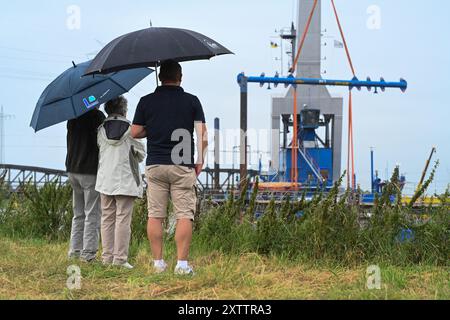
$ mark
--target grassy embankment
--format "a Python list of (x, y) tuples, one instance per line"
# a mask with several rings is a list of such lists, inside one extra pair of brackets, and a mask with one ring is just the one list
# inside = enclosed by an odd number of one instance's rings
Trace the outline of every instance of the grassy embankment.
[[(51, 184), (39, 189), (28, 186), (23, 194), (11, 196), (2, 192), (0, 219), (0, 298), (5, 299), (413, 299), (450, 299), (449, 266), (450, 201), (448, 192), (440, 197), (443, 206), (436, 208), (425, 208), (419, 220), (412, 207), (402, 204), (397, 171), (382, 195), (377, 199), (370, 218), (361, 226), (359, 207), (346, 201), (347, 197), (338, 198), (339, 184), (328, 194), (318, 193), (310, 203), (304, 200), (288, 201), (280, 208), (271, 203), (261, 218), (255, 219), (255, 192), (247, 204), (244, 192), (235, 198), (231, 197), (227, 203), (204, 212), (196, 220), (192, 259), (197, 275), (192, 278), (177, 277), (170, 272), (163, 275), (155, 275), (151, 269), (149, 250), (145, 237), (146, 206), (144, 201), (137, 203), (133, 218), (133, 230), (130, 262), (137, 267), (131, 271), (103, 267), (99, 262), (89, 265), (66, 260), (71, 217), (71, 191), (69, 187), (59, 187)], [(366, 270), (369, 265), (378, 265), (381, 269), (381, 290), (367, 290), (366, 285)], [(66, 286), (68, 265), (78, 265), (81, 269), (82, 281), (81, 290), (69, 290)], [(174, 253), (173, 236), (167, 235), (166, 257), (174, 268)], [(429, 179), (415, 197), (421, 197), (434, 176), (434, 170)]]

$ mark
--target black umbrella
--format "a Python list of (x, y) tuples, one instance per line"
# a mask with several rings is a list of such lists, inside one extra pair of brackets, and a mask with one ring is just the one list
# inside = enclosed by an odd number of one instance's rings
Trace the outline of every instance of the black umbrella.
[(122, 36), (114, 40), (104, 47), (90, 65), (85, 75), (94, 74), (106, 74), (122, 70), (143, 67), (157, 67), (162, 61), (171, 59), (181, 62), (185, 61), (209, 59), (215, 56), (233, 53), (215, 41), (199, 33), (189, 30), (173, 28), (156, 28), (152, 27), (146, 29), (130, 33)]

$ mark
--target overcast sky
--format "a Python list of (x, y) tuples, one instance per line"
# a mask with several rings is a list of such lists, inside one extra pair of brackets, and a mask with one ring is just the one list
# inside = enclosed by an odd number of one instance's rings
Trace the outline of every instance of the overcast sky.
[[(237, 129), (239, 124), (239, 89), (235, 78), (240, 71), (255, 75), (264, 72), (269, 75), (280, 70), (280, 63), (275, 60), (281, 51), (270, 48), (270, 41), (274, 41), (275, 30), (289, 26), (294, 16), (293, 10), (296, 0), (248, 0), (244, 1), (178, 0), (167, 1), (133, 0), (126, 1), (48, 0), (32, 1), (19, 0), (3, 2), (0, 14), (0, 103), (9, 117), (5, 117), (5, 162), (10, 163), (63, 169), (65, 157), (65, 123), (35, 134), (29, 126), (32, 113), (40, 94), (53, 79), (71, 65), (71, 61), (81, 62), (87, 60), (111, 40), (123, 34), (148, 27), (150, 19), (154, 25), (187, 28), (206, 34), (234, 51), (237, 55), (219, 57), (209, 61), (184, 63), (184, 88), (201, 98), (210, 128), (215, 117), (221, 118), (222, 128)], [(390, 91), (376, 96), (363, 90), (354, 95), (354, 128), (357, 172), (359, 181), (367, 189), (370, 184), (370, 146), (376, 149), (376, 166), (383, 179), (398, 162), (409, 183), (407, 191), (411, 192), (421, 173), (432, 146), (436, 146), (441, 164), (431, 192), (444, 190), (450, 181), (450, 107), (448, 102), (450, 61), (450, 42), (447, 34), (450, 29), (450, 2), (445, 0), (416, 1), (400, 0), (336, 0), (358, 77), (363, 78), (367, 76), (395, 81), (402, 77), (409, 81), (409, 92)], [(324, 33), (323, 70), (328, 78), (351, 78), (343, 49), (334, 49), (334, 39), (339, 40), (339, 35), (329, 1), (323, 0), (323, 27)], [(251, 85), (249, 101), (249, 128), (268, 129), (270, 124), (271, 95), (284, 93), (284, 88), (270, 91)], [(133, 114), (139, 97), (154, 90), (154, 77), (150, 76), (126, 96), (130, 103), (130, 118)], [(381, 9), (380, 28), (367, 28), (371, 5)], [(80, 28), (72, 30), (67, 26), (72, 16), (68, 11), (73, 4), (80, 9)], [(252, 146), (253, 150), (269, 151), (268, 141)], [(330, 89), (334, 94), (346, 97), (346, 89)], [(258, 156), (253, 153), (252, 162), (256, 169)]]

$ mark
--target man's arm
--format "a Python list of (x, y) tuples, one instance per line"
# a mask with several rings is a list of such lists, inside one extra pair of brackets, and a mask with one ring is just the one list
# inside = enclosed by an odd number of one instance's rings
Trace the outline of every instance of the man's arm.
[(134, 139), (131, 140), (133, 151), (133, 152), (139, 163), (143, 161), (145, 161), (144, 160), (146, 156), (146, 152), (144, 144), (138, 140)]
[(140, 125), (132, 125), (131, 132), (131, 134), (132, 138), (137, 139), (142, 139), (147, 137), (147, 133), (145, 127)]
[(146, 122), (146, 117), (145, 108), (146, 104), (144, 98), (142, 98), (139, 102), (136, 111), (132, 124), (131, 131), (131, 137), (135, 139), (142, 139), (147, 137), (147, 134), (145, 126)]
[(196, 122), (195, 125), (195, 129), (197, 140), (197, 149), (198, 153), (197, 160), (195, 165), (195, 169), (198, 177), (201, 173), (203, 169), (204, 164), (207, 151), (208, 143), (208, 136), (207, 127), (205, 123), (200, 122)]

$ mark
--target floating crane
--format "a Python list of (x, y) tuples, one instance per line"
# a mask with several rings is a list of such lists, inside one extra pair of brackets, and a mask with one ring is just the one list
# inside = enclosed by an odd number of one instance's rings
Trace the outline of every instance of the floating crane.
[[(321, 126), (325, 126), (328, 137), (330, 120), (334, 116), (325, 114), (325, 121), (320, 121), (320, 112), (317, 108), (309, 109), (298, 112), (298, 97), (297, 86), (334, 86), (347, 87), (349, 91), (349, 132), (348, 137), (349, 143), (347, 169), (348, 167), (347, 181), (348, 187), (356, 188), (356, 177), (354, 170), (353, 122), (352, 109), (352, 90), (366, 88), (370, 91), (374, 89), (376, 93), (392, 88), (398, 88), (403, 92), (407, 91), (408, 83), (403, 79), (397, 82), (389, 82), (382, 78), (378, 81), (372, 81), (369, 77), (365, 80), (359, 80), (356, 75), (347, 44), (335, 5), (334, 0), (331, 1), (333, 9), (353, 76), (350, 80), (341, 80), (323, 79), (319, 77), (304, 77), (294, 76), (299, 63), (301, 54), (317, 7), (321, 5), (320, 0), (303, 1), (298, 3), (311, 6), (309, 16), (305, 16), (305, 27), (301, 36), (298, 48), (296, 48), (296, 41), (292, 37), (293, 53), (293, 64), (288, 76), (284, 77), (277, 74), (273, 77), (267, 77), (264, 73), (259, 76), (247, 76), (243, 73), (238, 74), (237, 81), (240, 87), (241, 129), (241, 146), (240, 169), (241, 185), (247, 178), (247, 133), (248, 83), (259, 83), (261, 87), (265, 85), (277, 87), (279, 85), (283, 85), (287, 88), (291, 86), (293, 98), (292, 123), (287, 118), (282, 120), (285, 124), (285, 136), (286, 134), (286, 127), (293, 126), (293, 136), (291, 145), (287, 148), (285, 143), (285, 155), (283, 164), (285, 173), (281, 182), (290, 182), (294, 191), (303, 184), (311, 181), (311, 176), (315, 178), (317, 183), (323, 185), (330, 185), (333, 181), (337, 181), (338, 169), (340, 163), (332, 159), (340, 155), (340, 153), (333, 154), (328, 139), (324, 142), (325, 149), (317, 148), (316, 143), (319, 139), (316, 130)], [(311, 33), (317, 39), (317, 30), (320, 26), (320, 11), (315, 20), (314, 29)], [(315, 45), (306, 46), (317, 55), (320, 55), (320, 47), (315, 47), (320, 40), (314, 40)], [(303, 166), (304, 170), (299, 175), (298, 166)], [(285, 174), (290, 168), (290, 178)], [(295, 31), (293, 27), (290, 34), (294, 35)], [(333, 149), (335, 144), (333, 140)], [(301, 73), (300, 69), (297, 74)]]
[[(383, 92), (389, 88), (397, 88), (404, 92), (407, 90), (408, 84), (406, 80), (402, 79), (398, 82), (388, 82), (381, 78), (380, 81), (373, 81), (369, 78), (365, 81), (360, 81), (355, 77), (350, 80), (334, 80), (324, 79), (302, 78), (297, 78), (292, 75), (285, 77), (281, 77), (277, 74), (273, 77), (266, 77), (264, 73), (259, 76), (252, 76), (248, 77), (244, 73), (240, 73), (237, 78), (241, 93), (241, 150), (245, 150), (244, 145), (247, 145), (246, 135), (247, 129), (247, 117), (248, 95), (248, 83), (259, 83), (262, 88), (265, 84), (277, 86), (283, 84), (286, 88), (290, 86), (296, 87), (298, 85), (336, 86), (347, 87), (351, 90), (355, 88), (360, 90), (364, 87), (370, 91), (374, 88), (376, 93), (379, 88)], [(247, 177), (247, 158), (246, 153), (241, 153), (241, 172), (240, 170), (241, 181)], [(313, 172), (318, 171), (313, 167), (311, 167)], [(296, 183), (299, 181), (290, 181)]]

